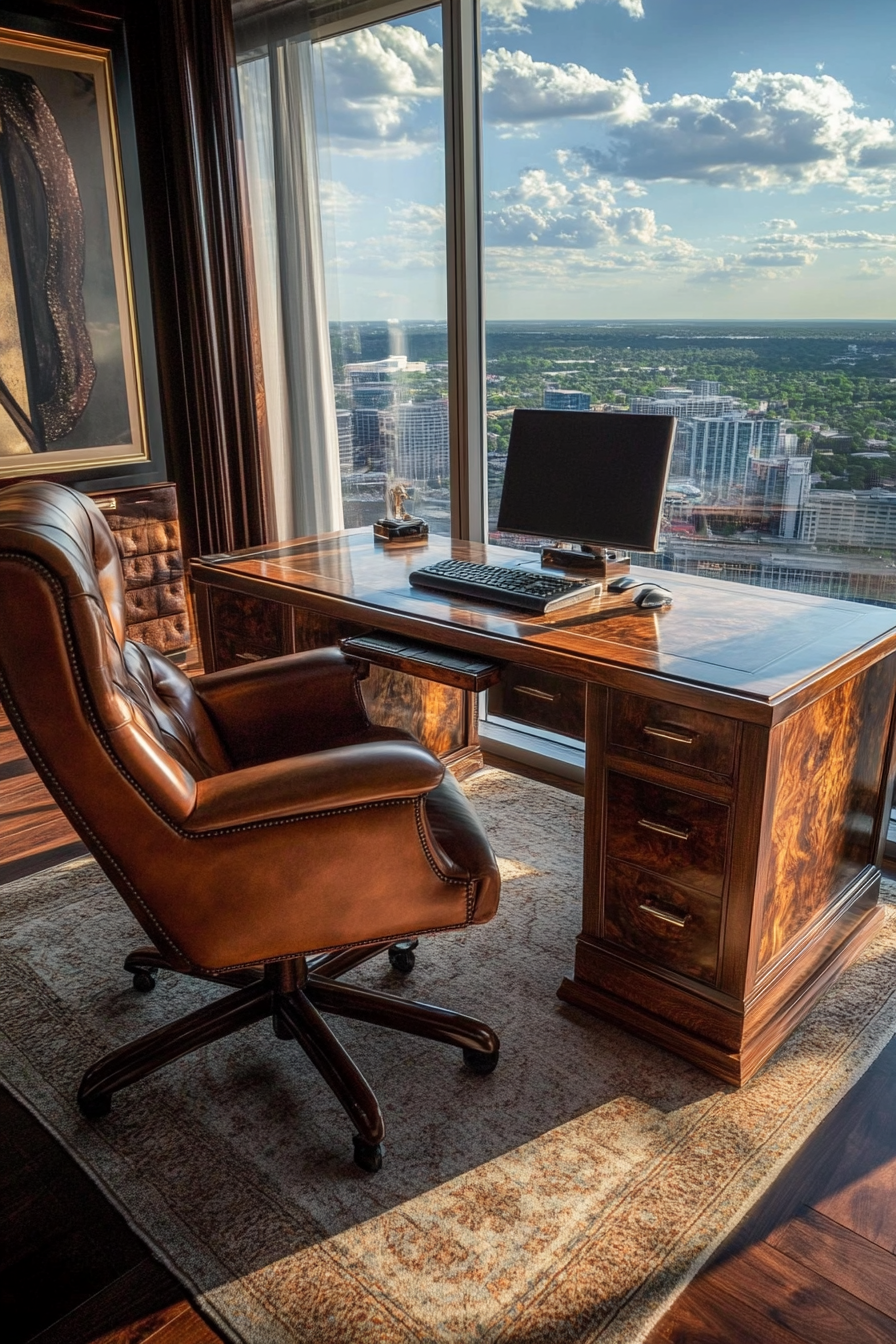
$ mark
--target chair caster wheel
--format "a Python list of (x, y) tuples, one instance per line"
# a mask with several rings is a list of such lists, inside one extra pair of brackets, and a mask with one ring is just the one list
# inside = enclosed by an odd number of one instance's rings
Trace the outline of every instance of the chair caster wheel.
[(388, 948), (388, 959), (393, 970), (402, 975), (408, 974), (413, 970), (415, 963), (415, 949), (418, 945), (417, 939), (411, 941), (397, 943)]
[(495, 1070), (499, 1061), (499, 1051), (495, 1049), (494, 1053), (486, 1053), (464, 1047), (462, 1051), (464, 1064), (472, 1071), (480, 1075), (489, 1074)]
[(384, 1155), (384, 1148), (382, 1143), (373, 1144), (363, 1140), (360, 1135), (353, 1135), (354, 1157), (355, 1164), (366, 1172), (375, 1173), (381, 1169)]
[(82, 1099), (79, 1095), (78, 1105), (82, 1115), (87, 1119), (99, 1119), (110, 1114), (112, 1107), (111, 1094), (100, 1094), (95, 1096)]
[(140, 968), (133, 974), (133, 987), (137, 992), (146, 993), (151, 991), (155, 988), (158, 973), (157, 970), (148, 968)]

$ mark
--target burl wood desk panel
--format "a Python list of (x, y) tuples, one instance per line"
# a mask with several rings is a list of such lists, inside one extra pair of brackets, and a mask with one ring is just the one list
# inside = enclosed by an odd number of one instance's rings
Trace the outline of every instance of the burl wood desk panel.
[[(586, 605), (539, 618), (410, 588), (408, 572), (442, 557), (532, 565), (531, 554), (432, 537), (427, 548), (385, 552), (364, 529), (193, 563), (204, 648), (221, 648), (244, 603), (255, 625), (240, 632), (244, 657), (266, 656), (362, 630), (382, 630), (586, 683), (586, 781), (582, 931), (576, 943), (574, 973), (560, 985), (560, 997), (665, 1045), (732, 1083), (744, 1082), (791, 1032), (819, 996), (860, 952), (881, 923), (878, 867), (890, 800), (896, 636), (893, 614), (884, 609), (675, 575), (662, 576), (675, 598), (670, 610), (642, 611), (625, 595), (604, 594)], [(424, 735), (442, 737), (443, 755), (475, 757), (469, 705), (434, 699), (435, 718), (429, 723), (425, 689), (417, 702)]]

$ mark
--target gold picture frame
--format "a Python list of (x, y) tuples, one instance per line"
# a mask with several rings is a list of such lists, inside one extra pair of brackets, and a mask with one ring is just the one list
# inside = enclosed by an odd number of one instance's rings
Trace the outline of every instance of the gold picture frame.
[(137, 464), (150, 459), (111, 53), (110, 49), (0, 28), (0, 479)]

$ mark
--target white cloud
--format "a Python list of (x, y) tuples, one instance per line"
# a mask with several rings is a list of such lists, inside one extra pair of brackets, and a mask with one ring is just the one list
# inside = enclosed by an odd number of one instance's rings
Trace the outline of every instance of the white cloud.
[[(487, 26), (511, 30), (518, 30), (524, 27), (529, 10), (558, 11), (570, 11), (580, 6), (586, 0), (482, 0), (482, 10)], [(643, 0), (605, 0), (605, 2), (616, 3), (634, 19), (644, 18)]]
[(504, 247), (548, 247), (568, 249), (591, 249), (597, 247), (617, 247), (630, 244), (651, 248), (668, 229), (658, 225), (653, 211), (642, 207), (620, 207), (608, 179), (565, 181), (540, 169), (530, 169), (521, 173), (517, 185), (492, 196), (498, 207), (485, 214), (488, 245)]
[(336, 269), (341, 272), (352, 272), (366, 275), (408, 271), (445, 272), (445, 207), (410, 201), (399, 201), (388, 209), (388, 225), (383, 231), (357, 240), (341, 239), (337, 246)]
[(826, 212), (838, 216), (862, 213), (883, 213), (891, 211), (896, 205), (896, 200), (886, 199), (875, 203), (852, 204), (834, 208)]
[(622, 79), (605, 79), (582, 66), (554, 66), (546, 60), (534, 60), (524, 51), (509, 51), (499, 46), (496, 51), (486, 51), (482, 59), (482, 87), (486, 119), (497, 126), (528, 125), (554, 117), (603, 117), (612, 122), (625, 122), (643, 116), (643, 89), (629, 69), (622, 72)]
[(485, 52), (482, 62), (482, 84), (486, 119), (499, 126), (528, 125), (551, 118), (568, 117), (602, 117), (613, 123), (627, 123), (644, 115), (643, 90), (630, 70), (625, 70), (620, 80), (608, 80), (576, 64), (555, 65), (534, 59), (523, 51), (510, 51), (503, 47)]
[(861, 259), (859, 267), (859, 272), (863, 277), (882, 278), (889, 280), (896, 278), (896, 257), (886, 255), (872, 259)]
[(319, 181), (319, 190), (322, 213), (330, 217), (343, 219), (348, 217), (364, 203), (364, 198), (351, 190), (345, 183), (324, 177)]
[(817, 259), (817, 253), (805, 251), (774, 249), (766, 246), (745, 254), (740, 259), (742, 265), (751, 267), (798, 268), (813, 264)]
[(442, 49), (417, 30), (407, 25), (379, 25), (335, 38), (321, 47), (324, 75), (318, 94), (319, 110), (329, 141), (344, 151), (385, 152), (410, 157), (421, 152), (441, 136)]
[(805, 189), (821, 183), (838, 183), (856, 191), (892, 178), (896, 163), (896, 137), (891, 119), (862, 117), (848, 88), (829, 75), (809, 76), (755, 70), (736, 74), (726, 97), (711, 97), (699, 94), (675, 95), (667, 101), (644, 105), (644, 115), (611, 129), (609, 151), (582, 150), (597, 170), (647, 180), (701, 181), (727, 187)]
[(889, 279), (896, 271), (896, 235), (857, 230), (838, 230), (801, 233), (781, 231), (742, 241), (744, 250), (710, 258), (694, 256), (696, 264), (690, 277), (692, 283), (743, 285), (759, 279), (776, 280), (791, 278), (818, 261), (824, 252), (874, 251), (880, 255), (860, 259), (858, 267), (859, 277), (875, 276)]
[(896, 234), (875, 233), (863, 230), (839, 230), (835, 231), (819, 232), (809, 235), (814, 246), (839, 249), (848, 248), (896, 248)]
[(776, 284), (793, 279), (820, 262), (825, 253), (878, 254), (859, 264), (862, 274), (892, 275), (887, 257), (896, 255), (896, 235), (860, 230), (799, 231), (793, 218), (775, 218), (766, 222), (767, 232), (727, 239), (728, 251), (718, 256), (674, 235), (652, 210), (619, 202), (620, 191), (609, 178), (591, 174), (575, 155), (559, 152), (557, 173), (534, 167), (522, 172), (513, 188), (491, 194), (491, 208), (486, 212), (487, 270), (497, 280), (523, 273), (535, 283), (571, 289), (600, 275), (674, 277), (692, 284), (747, 288), (758, 283)]

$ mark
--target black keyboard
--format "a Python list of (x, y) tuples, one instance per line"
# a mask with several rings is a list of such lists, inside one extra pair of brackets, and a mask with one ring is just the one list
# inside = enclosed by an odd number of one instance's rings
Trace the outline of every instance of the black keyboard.
[(530, 570), (452, 560), (444, 560), (412, 572), (408, 577), (411, 585), (489, 602), (534, 613), (543, 614), (590, 598), (600, 592), (600, 585), (589, 580), (572, 579)]

